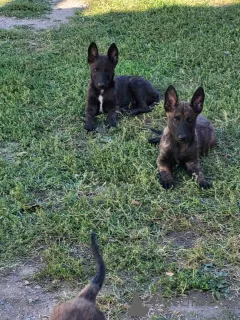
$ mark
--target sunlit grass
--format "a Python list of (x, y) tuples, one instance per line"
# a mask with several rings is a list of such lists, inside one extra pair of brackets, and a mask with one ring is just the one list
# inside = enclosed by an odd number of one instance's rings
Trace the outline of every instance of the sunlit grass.
[(108, 0), (103, 0), (97, 1), (93, 0), (89, 0), (86, 2), (90, 5), (90, 9), (85, 11), (85, 15), (90, 15), (101, 14), (111, 12), (122, 12), (135, 11), (139, 12), (151, 9), (151, 10), (164, 7), (165, 6), (194, 6), (192, 7), (201, 6), (224, 6), (236, 4), (240, 4), (240, 0), (191, 0), (193, 1), (185, 0), (150, 0), (146, 1), (142, 0), (130, 0), (132, 1), (124, 0), (118, 0), (114, 1)]
[(12, 2), (12, 0), (0, 0), (0, 7), (3, 6), (8, 3)]
[(50, 8), (50, 1), (46, 0), (12, 0), (13, 1), (0, 0), (0, 15), (4, 15), (9, 16), (20, 18), (29, 17), (37, 17), (42, 15), (47, 12)]

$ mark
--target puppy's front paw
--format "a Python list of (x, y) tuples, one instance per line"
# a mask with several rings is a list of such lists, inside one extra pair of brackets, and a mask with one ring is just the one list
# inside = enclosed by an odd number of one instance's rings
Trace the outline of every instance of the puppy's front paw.
[(174, 187), (174, 180), (169, 175), (169, 174), (164, 173), (166, 172), (162, 172), (159, 174), (160, 182), (160, 183), (165, 190), (169, 189), (173, 187)]
[(93, 124), (86, 123), (84, 127), (87, 132), (95, 131), (97, 127), (95, 126), (97, 125)]
[(117, 125), (117, 121), (112, 119), (112, 121), (111, 119), (108, 123), (108, 127), (110, 128), (111, 127), (116, 127)]
[(160, 182), (163, 188), (166, 190), (174, 187), (174, 182), (172, 181), (164, 180), (160, 180)]
[(208, 189), (212, 187), (212, 183), (205, 180), (203, 180), (199, 182), (199, 187), (204, 189)]

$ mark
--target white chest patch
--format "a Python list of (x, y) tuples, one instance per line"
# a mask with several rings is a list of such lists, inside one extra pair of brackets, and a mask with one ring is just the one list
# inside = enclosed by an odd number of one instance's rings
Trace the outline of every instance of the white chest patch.
[(101, 95), (99, 95), (98, 99), (100, 103), (99, 112), (99, 113), (103, 113), (103, 96)]

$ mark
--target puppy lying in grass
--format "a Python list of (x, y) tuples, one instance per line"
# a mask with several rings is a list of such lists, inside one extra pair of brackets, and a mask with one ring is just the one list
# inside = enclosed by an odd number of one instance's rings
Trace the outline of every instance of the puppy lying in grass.
[(96, 297), (102, 286), (105, 278), (105, 265), (103, 259), (101, 255), (98, 247), (95, 233), (91, 233), (91, 246), (93, 254), (98, 266), (97, 272), (91, 283), (84, 288), (80, 292), (77, 297), (69, 301), (63, 303), (57, 306), (54, 310), (49, 320), (104, 320), (106, 319), (102, 311), (99, 310), (96, 304)]
[(93, 41), (88, 48), (88, 61), (90, 68), (90, 78), (87, 95), (87, 105), (85, 111), (85, 129), (88, 131), (92, 131), (96, 129), (96, 116), (100, 114), (107, 114), (107, 122), (109, 127), (116, 127), (117, 123), (117, 111), (124, 111), (133, 115), (144, 113), (151, 112), (154, 106), (159, 102), (160, 96), (157, 90), (153, 87), (151, 83), (142, 77), (138, 76), (115, 76), (114, 74), (116, 66), (118, 62), (118, 49), (115, 43), (111, 44), (106, 55), (99, 54), (97, 46)]
[(172, 173), (174, 165), (179, 164), (184, 165), (188, 172), (196, 177), (199, 187), (204, 188), (208, 188), (212, 185), (204, 179), (204, 175), (201, 169), (199, 156), (202, 155), (207, 154), (209, 149), (215, 146), (216, 142), (214, 129), (212, 123), (202, 115), (200, 115), (203, 109), (203, 105), (205, 96), (203, 88), (199, 87), (194, 94), (190, 102), (179, 101), (177, 92), (173, 86), (169, 86), (165, 94), (164, 107), (167, 114), (168, 124), (163, 132), (153, 129), (152, 131), (162, 135), (158, 137), (149, 139), (149, 143), (156, 143), (160, 142), (159, 151), (159, 155), (157, 161), (157, 165), (160, 176), (161, 185), (166, 189), (171, 188), (174, 184)]

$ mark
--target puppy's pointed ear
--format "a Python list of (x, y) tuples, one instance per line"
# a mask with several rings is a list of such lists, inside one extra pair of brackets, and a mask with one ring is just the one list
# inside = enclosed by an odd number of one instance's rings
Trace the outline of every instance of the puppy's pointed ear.
[(167, 89), (165, 93), (164, 106), (166, 112), (170, 112), (174, 111), (174, 109), (178, 103), (178, 95), (175, 89), (171, 84)]
[(118, 62), (118, 49), (115, 43), (111, 44), (111, 45), (108, 50), (108, 54), (107, 52), (108, 57), (114, 64), (114, 66), (116, 66)]
[(88, 50), (88, 63), (90, 64), (94, 62), (97, 58), (99, 54), (98, 55), (98, 50), (97, 46), (95, 42), (92, 42), (89, 47)]
[(199, 87), (195, 92), (191, 100), (191, 107), (193, 108), (194, 112), (198, 114), (202, 112), (203, 108), (203, 105), (205, 96), (204, 89), (201, 87)]

